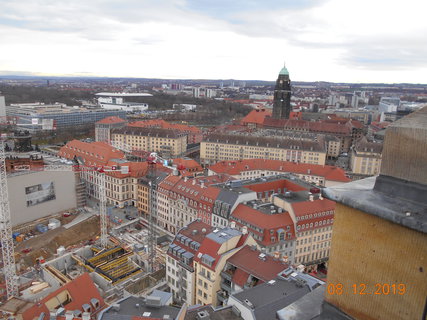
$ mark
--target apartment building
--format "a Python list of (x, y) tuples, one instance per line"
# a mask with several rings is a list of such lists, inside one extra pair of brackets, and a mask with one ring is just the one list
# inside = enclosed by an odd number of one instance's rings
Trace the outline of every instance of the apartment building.
[(294, 256), (295, 264), (303, 264), (310, 267), (308, 269), (316, 269), (318, 265), (327, 261), (329, 257), (332, 233), (332, 227), (334, 220), (335, 206), (335, 202), (324, 198), (318, 193), (312, 194), (308, 191), (301, 191), (299, 192), (290, 192), (283, 194), (276, 195), (272, 198), (272, 202), (285, 210), (289, 213), (294, 225), (296, 232), (296, 242)]
[(112, 161), (111, 162), (112, 165), (124, 166), (128, 167), (129, 172), (125, 174), (119, 171), (113, 172), (105, 172), (105, 183), (107, 204), (115, 205), (121, 208), (129, 205), (136, 206), (138, 199), (138, 179), (146, 175), (148, 171), (148, 164), (145, 162)]
[(256, 245), (251, 237), (243, 234), (239, 231), (231, 228), (215, 229), (199, 220), (196, 220), (179, 230), (168, 250), (166, 262), (166, 278), (174, 297), (175, 302), (179, 303), (196, 304), (208, 304), (217, 305), (217, 293), (220, 289), (221, 279), (221, 273), (228, 258), (237, 252), (246, 245)]
[(354, 174), (365, 175), (370, 176), (379, 174), (380, 168), (381, 167), (382, 151), (383, 146), (382, 143), (373, 142), (369, 142), (365, 136), (357, 141), (351, 153), (350, 158), (350, 168)]
[(202, 177), (195, 177), (171, 175), (163, 180), (159, 185), (157, 198), (158, 200), (158, 224), (167, 231), (173, 234), (179, 229), (195, 219), (201, 219), (204, 223), (211, 224), (211, 217), (214, 210), (214, 204), (221, 190), (210, 185), (223, 182), (222, 178), (218, 176)]
[(187, 138), (185, 134), (173, 130), (154, 128), (127, 127), (113, 130), (111, 136), (112, 142), (115, 143), (128, 146), (134, 150), (140, 150), (160, 153), (163, 157), (172, 158), (177, 157), (187, 150)]
[(342, 169), (334, 166), (298, 163), (293, 162), (267, 159), (243, 159), (245, 160), (231, 161), (221, 161), (208, 167), (208, 174), (210, 175), (227, 174), (238, 180), (248, 180), (287, 173), (291, 173), (301, 179), (313, 184), (321, 186), (333, 186), (351, 181), (346, 175), (345, 171)]
[(324, 165), (326, 158), (326, 149), (324, 144), (319, 141), (308, 141), (288, 139), (283, 139), (260, 137), (256, 137), (240, 135), (226, 135), (214, 134), (206, 137), (201, 143), (200, 150), (200, 158), (202, 163), (207, 164), (211, 164), (220, 161), (234, 160), (253, 159), (259, 158), (306, 163)]
[(137, 185), (137, 199), (136, 206), (138, 210), (138, 214), (142, 217), (148, 220), (149, 215), (151, 211), (150, 206), (150, 194), (151, 188), (154, 188), (151, 201), (154, 201), (153, 205), (157, 208), (157, 203), (158, 185), (172, 172), (167, 168), (163, 167), (159, 164), (157, 164), (157, 167), (154, 173), (154, 176), (149, 173), (145, 176), (139, 179)]
[(246, 245), (257, 245), (252, 237), (235, 229), (227, 227), (222, 229), (215, 229), (205, 237), (201, 244), (196, 256), (194, 258), (194, 271), (196, 278), (196, 287), (195, 298), (196, 304), (211, 304), (215, 306), (219, 304), (218, 302), (217, 293), (220, 289), (221, 281), (221, 273), (228, 259)]
[(239, 230), (245, 230), (255, 239), (262, 252), (267, 255), (274, 256), (292, 264), (294, 263), (295, 241), (296, 239), (294, 225), (289, 213), (271, 203), (267, 203), (260, 201), (252, 201), (245, 204), (239, 204), (230, 217), (230, 221), (234, 222)]
[(227, 181), (226, 183), (216, 186), (220, 191), (215, 201), (211, 220), (212, 225), (218, 227), (222, 228), (229, 225), (230, 217), (232, 213), (240, 203), (255, 200), (257, 196), (255, 192), (246, 188), (242, 188), (240, 181)]
[(166, 279), (169, 286), (175, 302), (180, 304), (185, 303), (192, 305), (196, 304), (195, 296), (196, 286), (196, 276), (194, 272), (194, 266), (193, 261), (203, 240), (213, 229), (210, 225), (197, 220), (195, 220), (183, 228), (181, 228), (169, 247), (166, 258)]
[(120, 118), (116, 116), (112, 116), (103, 119), (95, 123), (95, 141), (100, 141), (108, 143), (110, 143), (111, 139), (111, 131), (114, 129), (120, 128), (124, 127), (127, 123), (127, 121)]
[[(298, 180), (291, 176), (272, 176), (248, 181), (235, 181), (234, 183), (240, 183), (240, 187), (248, 189), (256, 193), (257, 200), (242, 202), (234, 209), (229, 217), (229, 221), (235, 222), (239, 230), (245, 229), (257, 242), (260, 248), (268, 255), (276, 256), (281, 259), (285, 258), (290, 263), (303, 264), (311, 269), (316, 269), (318, 265), (328, 261), (335, 207), (335, 202), (323, 198), (319, 193), (319, 189), (303, 181)], [(230, 188), (237, 193), (239, 188)]]

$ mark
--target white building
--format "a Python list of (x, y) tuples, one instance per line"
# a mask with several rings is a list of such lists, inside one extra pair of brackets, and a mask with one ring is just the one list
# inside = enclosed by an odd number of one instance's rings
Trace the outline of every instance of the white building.
[(114, 110), (122, 110), (128, 112), (137, 112), (135, 113), (142, 112), (148, 110), (148, 103), (138, 103), (126, 102), (124, 98), (141, 97), (152, 97), (152, 95), (147, 93), (118, 93), (102, 92), (95, 95), (98, 97), (98, 104), (101, 108), (105, 109)]

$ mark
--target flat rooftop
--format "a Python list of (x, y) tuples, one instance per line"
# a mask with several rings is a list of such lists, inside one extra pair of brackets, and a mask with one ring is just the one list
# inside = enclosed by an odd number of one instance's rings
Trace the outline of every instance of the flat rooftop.
[[(254, 314), (256, 319), (276, 319), (276, 312), (295, 302), (310, 292), (309, 286), (298, 286), (296, 282), (284, 280), (275, 280), (274, 284), (264, 283), (247, 290), (245, 290), (231, 296), (240, 301), (244, 305), (251, 309)], [(245, 301), (249, 301), (253, 307), (249, 307)]]
[(390, 195), (379, 191), (374, 188), (377, 177), (370, 177), (364, 179), (323, 189), (325, 196), (330, 199), (356, 209), (363, 211), (381, 218), (427, 234), (427, 206), (421, 202), (416, 202), (390, 194)]
[(131, 320), (135, 317), (139, 317), (144, 316), (151, 319), (163, 319), (164, 315), (169, 315), (171, 319), (176, 319), (180, 311), (180, 308), (169, 306), (164, 306), (156, 307), (147, 305), (145, 299), (138, 297), (131, 296), (115, 303), (120, 306), (117, 311), (113, 306), (109, 307), (98, 319), (105, 320)]

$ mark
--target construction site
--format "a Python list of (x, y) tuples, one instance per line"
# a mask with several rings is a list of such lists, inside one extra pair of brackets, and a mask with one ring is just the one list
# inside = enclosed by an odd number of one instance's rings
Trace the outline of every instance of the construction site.
[[(8, 191), (4, 148), (3, 141), (0, 141), (0, 163), (1, 183), (0, 187), (1, 213), (1, 228), (2, 262), (3, 270), (0, 287), (1, 300), (17, 298), (27, 301), (36, 302), (85, 273), (89, 274), (106, 302), (113, 301), (127, 295), (144, 295), (148, 289), (164, 286), (165, 270), (165, 247), (169, 240), (166, 235), (161, 235), (156, 227), (155, 215), (151, 215), (149, 221), (143, 221), (138, 216), (129, 221), (117, 223), (107, 211), (105, 192), (105, 170), (92, 170), (92, 174), (99, 182), (100, 198), (95, 207), (86, 207), (84, 182), (79, 180), (79, 173), (84, 167), (80, 164), (75, 171), (76, 165), (47, 165), (38, 167), (37, 172), (70, 172), (72, 178), (75, 207), (50, 214), (31, 221), (13, 225), (12, 222)], [(53, 210), (57, 207), (51, 205), (61, 195), (55, 190), (56, 194), (48, 199)], [(20, 179), (25, 179), (24, 173), (19, 173)], [(41, 190), (43, 186), (36, 185), (36, 189)], [(152, 198), (149, 206), (153, 211)], [(37, 204), (46, 200), (36, 200)], [(26, 175), (31, 176), (31, 169)], [(53, 189), (54, 182), (49, 187)]]

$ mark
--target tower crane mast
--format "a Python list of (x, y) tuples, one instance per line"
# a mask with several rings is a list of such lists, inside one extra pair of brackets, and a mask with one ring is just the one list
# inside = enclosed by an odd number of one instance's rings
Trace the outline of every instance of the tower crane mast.
[(13, 238), (12, 237), (12, 230), (10, 209), (8, 192), (6, 171), (5, 154), (5, 149), (4, 141), (0, 139), (0, 239), (2, 247), (3, 267), (3, 272), (5, 277), (7, 297), (8, 298), (19, 295), (18, 288), (18, 282), (16, 272)]

